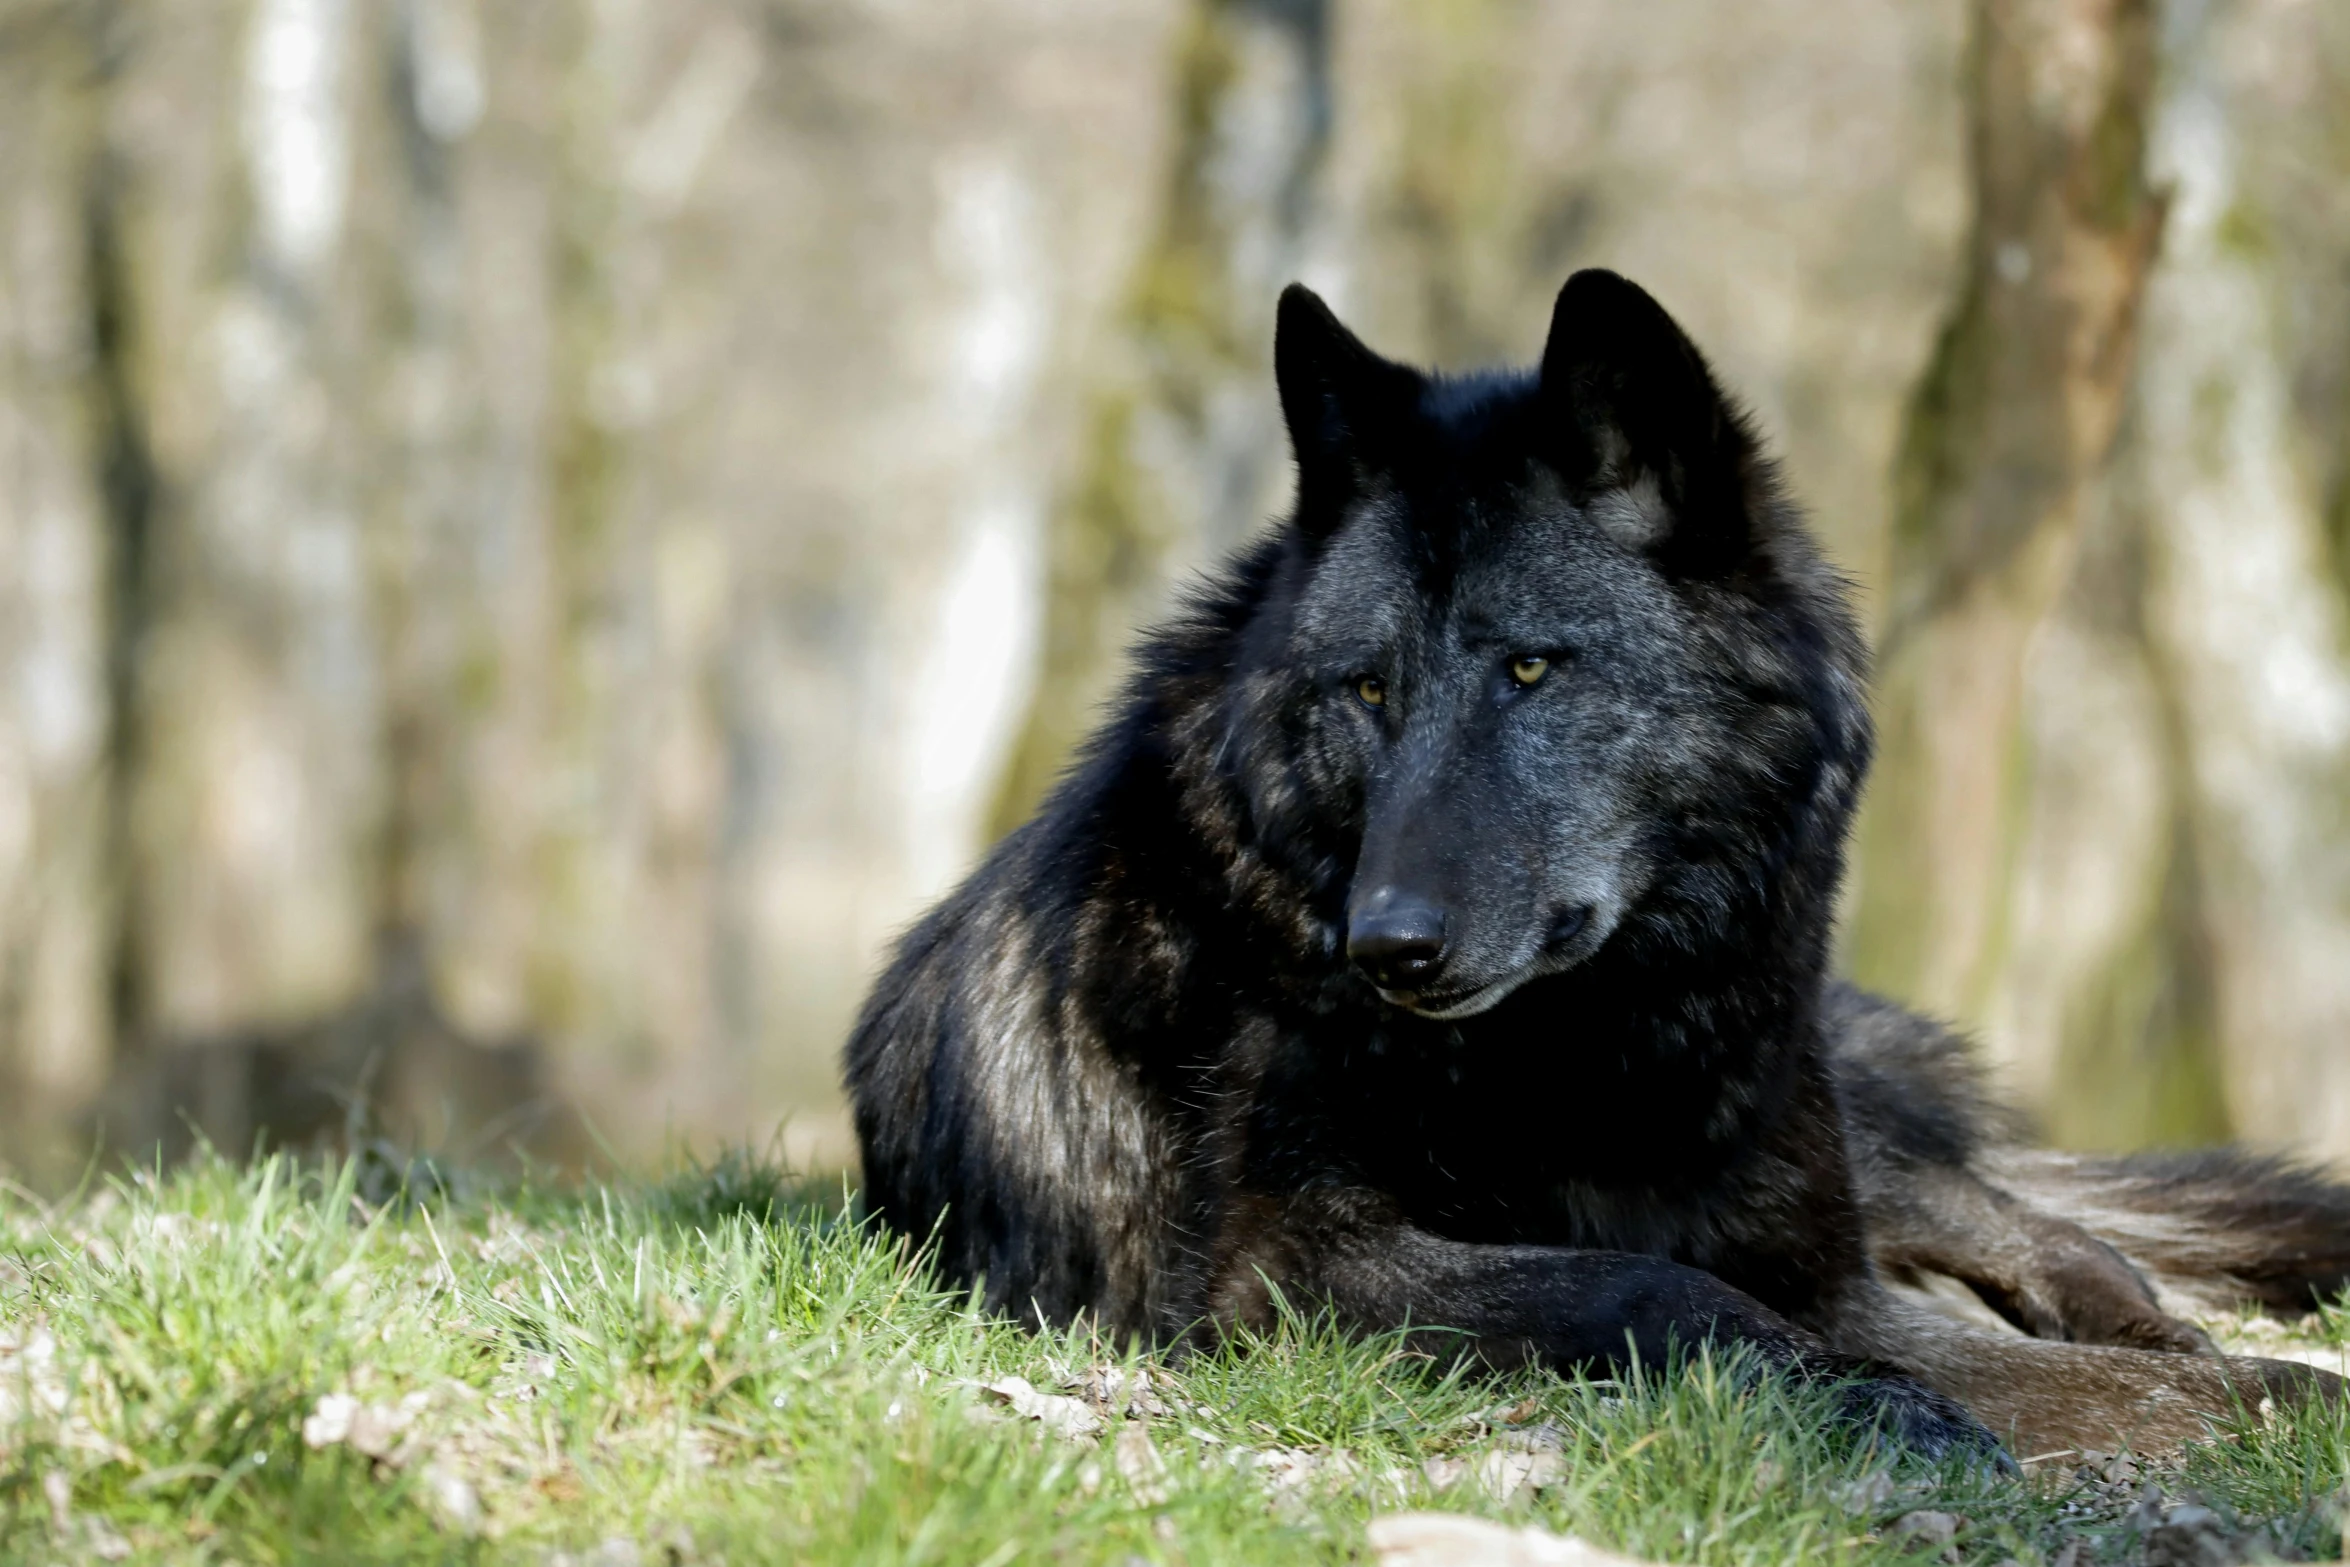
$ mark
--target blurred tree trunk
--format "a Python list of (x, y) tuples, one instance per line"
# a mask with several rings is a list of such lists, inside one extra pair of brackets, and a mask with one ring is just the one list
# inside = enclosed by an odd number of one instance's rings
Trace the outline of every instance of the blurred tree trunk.
[[(192, 1129), (237, 1154), (259, 1133), (290, 1140), (377, 1121), (442, 1144), (536, 1092), (530, 1052), (514, 1045), (484, 1052), (451, 1030), (427, 976), (419, 843), (431, 837), (436, 759), (458, 748), (433, 723), (467, 721), (482, 667), (433, 668), (431, 632), (461, 640), (481, 595), (446, 594), (420, 576), (481, 515), (456, 494), (469, 474), (453, 432), (474, 421), (466, 390), (485, 381), (451, 365), (458, 291), (448, 138), (467, 114), (445, 35), (470, 21), (462, 0), (378, 8), (358, 0), (253, 0), (196, 13), (134, 3), (97, 7), (108, 49), (90, 197), (97, 462), (109, 503), (112, 832), (111, 1014), (97, 1059), (111, 1066), (104, 1132), (117, 1145), (181, 1147)], [(457, 541), (478, 557), (485, 527)]]
[(1371, 0), (1352, 11), (1352, 30), (1361, 35), (1353, 80), (1374, 83), (1352, 129), (1376, 137), (1375, 166), (1360, 243), (1385, 261), (1358, 278), (1365, 311), (1398, 354), (1448, 369), (1521, 362), (1529, 356), (1526, 325), (1543, 319), (1562, 279), (1562, 246), (1538, 231), (1546, 211), (1578, 233), (1588, 220), (1588, 192), (1570, 177), (1562, 193), (1523, 144), (1530, 6), (1520, 0)]
[[(158, 7), (139, 18), (138, 91), (170, 99), (170, 121), (221, 126), (221, 155), (191, 167), (161, 137), (138, 148), (128, 265), (150, 384), (156, 457), (166, 488), (147, 541), (149, 589), (127, 719), (140, 730), (130, 886), (144, 1005), (124, 1030), (166, 1042), (302, 1020), (348, 1001), (372, 969), (380, 684), (361, 528), (360, 434), (350, 393), (365, 352), (365, 325), (345, 293), (355, 87), (370, 63), (358, 9), (339, 0), (258, 0), (185, 54)], [(179, 251), (181, 224), (204, 237), (192, 254)]]
[(548, 574), (546, 669), (539, 737), (546, 765), (572, 785), (542, 797), (532, 824), (526, 987), (531, 1010), (581, 1076), (621, 1066), (614, 1045), (639, 1055), (657, 1041), (643, 1025), (640, 966), (626, 961), (642, 823), (633, 819), (641, 785), (641, 701), (654, 695), (630, 677), (642, 674), (642, 518), (631, 502), (638, 454), (629, 434), (645, 417), (648, 394), (626, 274), (646, 241), (624, 175), (629, 121), (648, 62), (650, 9), (638, 0), (573, 8), (559, 93), (560, 160), (554, 187), (546, 563)]
[(1891, 558), (1877, 691), (1881, 751), (1858, 840), (1859, 878), (1850, 927), (1851, 962), (1860, 979), (1941, 1014), (1977, 1020), (2002, 951), (2018, 835), (2027, 650), (2073, 568), (2091, 484), (2113, 441), (2133, 358), (2139, 303), (2161, 228), (2162, 206), (2143, 173), (2157, 50), (2151, 0), (1977, 0), (1971, 45), (1969, 107), (1975, 211), (1958, 298), (1911, 408), (1897, 465)]
[(1047, 533), (1048, 583), (1041, 669), (992, 814), (995, 833), (1018, 825), (1046, 792), (1124, 669), (1125, 648), (1133, 630), (1161, 608), (1176, 572), (1214, 557), (1256, 524), (1284, 446), (1270, 377), (1273, 304), (1298, 264), (1329, 129), (1327, 0), (1191, 0), (1175, 43), (1173, 141), (1156, 228), (1136, 266), (1119, 330), (1082, 415), (1075, 476), (1054, 507)]
[(2296, 326), (2281, 310), (2274, 218), (2245, 176), (2253, 155), (2242, 125), (2320, 45), (2318, 17), (2253, 3), (2183, 7), (2156, 154), (2176, 193), (2165, 261), (2149, 294), (2137, 464), (2150, 535), (2148, 609), (2185, 734), (2183, 791), (2191, 806), (2229, 1108), (2246, 1135), (2350, 1156), (2350, 599), (2330, 557), (2321, 489), (2297, 450), (2285, 338)]
[[(2033, 642), (2021, 717), (2013, 868), (2002, 890), (2004, 930), (1974, 1022), (2011, 1091), (2036, 1110), (2048, 1135), (2067, 1145), (2100, 1147), (2212, 1141), (2231, 1132), (2217, 1045), (2200, 860), (2182, 771), (2188, 736), (2148, 607), (2150, 500), (2133, 480), (2131, 456), (2144, 441), (2143, 420), (2126, 423), (2115, 476), (2091, 498), (2075, 569)], [(2142, 381), (2166, 374), (2150, 340), (2140, 356)]]
[[(107, 620), (110, 512), (135, 513), (144, 478), (140, 431), (121, 422), (113, 339), (94, 313), (95, 276), (108, 257), (111, 186), (102, 179), (100, 118), (109, 47), (103, 10), (49, 0), (0, 3), (0, 342), (0, 665), (10, 676), (0, 688), (0, 1147), (41, 1155), (65, 1152), (67, 1118), (100, 1084), (110, 1031), (107, 985), (112, 907), (106, 868), (110, 831)], [(93, 444), (108, 455), (103, 465), (88, 460)]]
[[(2158, 99), (2132, 88), (2132, 130), (2100, 132), (2128, 152), (2136, 211), (2147, 213), (2138, 147), (2171, 209), (2156, 264), (2119, 242), (2107, 276), (2111, 341), (2126, 345), (2141, 275), (2137, 363), (2110, 477), (2093, 485), (2118, 383), (2103, 372), (2071, 385), (2053, 326), (2019, 338), (2024, 362), (2046, 354), (2039, 387), (1991, 398), (1979, 340), (2001, 287), (1996, 231), (1978, 232), (1966, 297), (1918, 400), (1903, 461), (1882, 700), (1885, 750), (1861, 836), (1861, 881), (1849, 940), (1859, 976), (1983, 1029), (1994, 1056), (2058, 1139), (2083, 1146), (2191, 1142), (2236, 1133), (2339, 1155), (2350, 1141), (2350, 778), (2350, 613), (2321, 490), (2298, 453), (2296, 386), (2341, 380), (2342, 370), (2312, 375), (2304, 341), (2325, 315), (2288, 299), (2280, 234), (2311, 221), (2292, 187), (2328, 134), (2310, 85), (2344, 50), (2321, 13), (2242, 0), (2169, 11)], [(2062, 448), (1952, 443), (1952, 413), (1988, 405), (2096, 436)], [(1979, 511), (1951, 512), (1949, 496), (1994, 499), (2018, 524), (2004, 564), (1981, 567)], [(1990, 461), (2000, 488), (1972, 485), (1953, 454)], [(2037, 250), (2015, 253), (2012, 284), (2038, 275)], [(2143, 50), (2145, 16), (2115, 13)], [(1998, 429), (2000, 416), (1974, 413), (1959, 428)]]
[(351, 71), (363, 43), (351, 7), (334, 0), (265, 0), (191, 10), (120, 0), (82, 10), (97, 42), (92, 155), (85, 167), (91, 427), (87, 454), (105, 502), (109, 585), (106, 612), (108, 998), (104, 1045), (122, 1090), (106, 1112), (111, 1135), (141, 1142), (194, 1121), (237, 1150), (254, 1128), (252, 1075), (217, 1068), (211, 1046), (341, 1007), (369, 973), (378, 769), (375, 661), (363, 558), (351, 375), (358, 320), (344, 302)]

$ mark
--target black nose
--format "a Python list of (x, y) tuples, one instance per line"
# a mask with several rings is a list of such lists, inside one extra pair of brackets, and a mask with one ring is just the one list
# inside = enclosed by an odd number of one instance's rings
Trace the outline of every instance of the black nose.
[(1430, 983), (1441, 967), (1446, 922), (1442, 911), (1426, 902), (1377, 893), (1349, 918), (1347, 948), (1350, 959), (1384, 990), (1416, 990)]

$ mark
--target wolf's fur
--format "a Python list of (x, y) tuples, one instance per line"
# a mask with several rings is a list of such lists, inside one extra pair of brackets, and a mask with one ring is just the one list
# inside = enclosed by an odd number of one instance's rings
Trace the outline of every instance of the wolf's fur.
[(2257, 1307), (2290, 1317), (2337, 1298), (2350, 1286), (2350, 1190), (2293, 1160), (2224, 1149), (2103, 1159), (2019, 1147), (1991, 1149), (1982, 1163), (1990, 1179), (2022, 1199), (2091, 1231), (2133, 1261), (2172, 1311), (2198, 1312)]
[(1878, 998), (1837, 986), (1830, 1001), (1848, 1148), (1878, 1268), (1896, 1277), (1932, 1272), (1959, 1279), (2018, 1328), (2042, 1337), (2206, 1353), (2210, 1343), (2181, 1317), (2248, 1307), (2297, 1316), (2350, 1290), (2350, 1188), (2292, 1160), (2224, 1148), (2113, 1159), (2025, 1147), (2017, 1120), (1988, 1094), (1977, 1066), (1958, 1037)]
[[(1707, 1338), (1843, 1378), (1850, 1410), (1929, 1452), (1990, 1442), (1954, 1399), (2031, 1446), (2179, 1440), (2241, 1395), (2312, 1384), (2302, 1368), (2161, 1351), (2204, 1349), (2121, 1254), (2281, 1296), (2339, 1281), (2344, 1196), (2313, 1177), (2239, 1162), (2186, 1169), (2020, 1163), (1950, 1036), (1826, 978), (1828, 939), (1846, 829), (1869, 754), (1862, 646), (1840, 587), (1696, 350), (1647, 295), (1610, 273), (1581, 273), (1562, 290), (1539, 371), (1440, 380), (1372, 355), (1302, 289), (1283, 297), (1275, 360), (1300, 475), (1296, 511), (1142, 647), (1128, 691), (1041, 812), (903, 940), (846, 1054), (871, 1205), (1007, 1311), (1161, 1339), (1269, 1317), (1274, 1291), (1327, 1303), (1357, 1324), (1447, 1329), (1491, 1362), (1611, 1363)], [(1957, 1276), (2033, 1338), (1959, 1328), (1882, 1288), (1879, 1272)], [(2250, 1219), (2260, 1243), (2213, 1267)]]

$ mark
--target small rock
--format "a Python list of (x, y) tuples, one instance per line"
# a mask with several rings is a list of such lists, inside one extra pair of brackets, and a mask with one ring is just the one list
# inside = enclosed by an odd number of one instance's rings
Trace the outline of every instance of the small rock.
[(429, 1401), (427, 1393), (411, 1393), (398, 1404), (364, 1403), (348, 1394), (323, 1394), (302, 1424), (301, 1433), (306, 1445), (316, 1450), (343, 1443), (367, 1457), (386, 1461), (392, 1457), (401, 1437)]
[(482, 1519), (482, 1510), (477, 1492), (470, 1482), (454, 1470), (440, 1463), (434, 1463), (426, 1468), (422, 1476), (426, 1496), (432, 1509), (446, 1527), (461, 1533), (471, 1534), (479, 1529)]
[(1464, 1515), (1434, 1512), (1410, 1512), (1379, 1517), (1369, 1525), (1368, 1536), (1378, 1567), (1645, 1567), (1638, 1560), (1535, 1527), (1513, 1528)]
[(413, 1411), (382, 1404), (369, 1404), (361, 1407), (350, 1417), (345, 1440), (354, 1450), (370, 1458), (387, 1459), (395, 1449), (400, 1435), (413, 1417)]
[(93, 1558), (109, 1562), (127, 1560), (133, 1553), (133, 1548), (128, 1540), (103, 1520), (93, 1517), (85, 1520), (87, 1549)]
[(1250, 1454), (1249, 1464), (1261, 1473), (1268, 1490), (1277, 1497), (1300, 1494), (1309, 1485), (1318, 1482), (1345, 1482), (1359, 1474), (1359, 1466), (1351, 1456), (1343, 1452), (1318, 1452), (1304, 1449), (1277, 1447)]
[(1470, 1466), (1466, 1460), (1448, 1457), (1433, 1456), (1423, 1461), (1421, 1471), (1429, 1486), (1436, 1490), (1447, 1490), (1457, 1484), (1469, 1474)]
[(58, 1417), (65, 1412), (68, 1398), (63, 1370), (59, 1367), (56, 1337), (45, 1325), (36, 1324), (13, 1335), (0, 1335), (0, 1427), (12, 1424), (31, 1411)]
[(1896, 1488), (1890, 1475), (1881, 1470), (1875, 1470), (1832, 1488), (1829, 1495), (1847, 1514), (1867, 1515), (1883, 1512), (1895, 1498)]
[(2211, 1508), (2190, 1504), (2173, 1509), (2146, 1534), (2145, 1560), (2149, 1567), (2234, 1567), (2252, 1554), (2250, 1537), (2238, 1537)]
[(358, 1399), (348, 1394), (326, 1394), (318, 1399), (313, 1411), (302, 1421), (301, 1432), (305, 1445), (315, 1450), (341, 1443), (348, 1437), (354, 1417), (361, 1406)]
[(2159, 1488), (2150, 1481), (2143, 1489), (2135, 1502), (2122, 1518), (2123, 1523), (2135, 1533), (2147, 1533), (2164, 1522), (2163, 1497)]
[(1557, 1483), (1564, 1473), (1564, 1462), (1554, 1452), (1497, 1450), (1485, 1453), (1478, 1463), (1477, 1474), (1480, 1488), (1495, 1501), (1506, 1502), (1524, 1491), (1541, 1489)]
[(1965, 1521), (1957, 1515), (1939, 1510), (1921, 1509), (1903, 1514), (1892, 1523), (1891, 1532), (1895, 1537), (1912, 1543), (1948, 1547), (1954, 1542)]
[(1553, 1422), (1543, 1422), (1521, 1429), (1502, 1432), (1496, 1439), (1496, 1446), (1527, 1451), (1559, 1452), (1565, 1448), (1566, 1434), (1563, 1428)]

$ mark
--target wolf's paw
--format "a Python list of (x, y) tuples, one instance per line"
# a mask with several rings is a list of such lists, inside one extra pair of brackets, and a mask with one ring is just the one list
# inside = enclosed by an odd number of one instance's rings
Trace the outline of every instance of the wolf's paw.
[(1842, 1384), (1838, 1391), (1839, 1412), (1847, 1422), (1875, 1434), (1879, 1440), (1903, 1452), (1934, 1461), (1962, 1459), (1989, 1466), (2000, 1473), (2014, 1474), (2017, 1467), (1996, 1436), (1956, 1401), (1908, 1377), (1891, 1375), (1865, 1377)]
[(2099, 1332), (2076, 1332), (2074, 1336), (2078, 1342), (2112, 1345), (2168, 1353), (2208, 1356), (2219, 1354), (2217, 1348), (2203, 1331), (2192, 1324), (2150, 1307), (2140, 1312), (2102, 1325)]
[(2192, 1324), (2164, 1312), (2141, 1274), (2120, 1252), (2072, 1222), (2050, 1215), (2027, 1213), (2022, 1218), (2029, 1244), (2020, 1260), (2021, 1286), (2011, 1289), (1991, 1285), (1986, 1299), (2002, 1302), (1996, 1309), (2036, 1338), (2206, 1356), (2217, 1353), (2209, 1338)]

